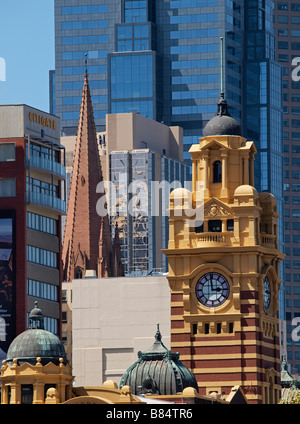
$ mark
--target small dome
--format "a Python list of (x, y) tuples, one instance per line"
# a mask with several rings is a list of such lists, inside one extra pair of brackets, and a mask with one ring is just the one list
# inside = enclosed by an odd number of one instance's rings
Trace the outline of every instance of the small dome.
[(42, 365), (52, 362), (57, 365), (60, 363), (60, 357), (66, 366), (67, 361), (66, 353), (63, 345), (60, 341), (57, 336), (43, 328), (43, 315), (41, 310), (37, 306), (37, 301), (35, 307), (31, 312), (29, 316), (29, 329), (18, 335), (11, 343), (7, 352), (7, 357), (6, 359), (8, 364), (12, 363), (13, 359), (17, 359), (19, 364), (27, 362), (33, 365), (36, 365), (36, 358), (40, 357)]
[(193, 387), (198, 394), (198, 386), (195, 377), (189, 369), (179, 361), (179, 353), (173, 353), (165, 347), (161, 340), (162, 337), (158, 327), (153, 346), (145, 352), (138, 352), (138, 361), (131, 365), (121, 378), (120, 389), (125, 385), (130, 386), (132, 393), (137, 395), (146, 393), (164, 395), (173, 395), (183, 391), (187, 387)]
[(118, 389), (117, 383), (112, 380), (106, 380), (103, 384), (102, 386), (108, 389)]
[(264, 191), (259, 193), (259, 197), (261, 202), (267, 201), (268, 202), (270, 201), (274, 203), (277, 203), (276, 197), (271, 193)]
[(258, 192), (257, 191), (253, 186), (247, 185), (242, 185), (237, 187), (234, 193), (234, 196), (244, 195), (245, 196), (258, 196)]
[(173, 198), (185, 198), (189, 199), (192, 194), (188, 189), (181, 187), (174, 189), (170, 194), (170, 199)]
[(221, 97), (218, 104), (218, 110), (215, 117), (212, 118), (206, 125), (203, 131), (204, 137), (210, 136), (221, 135), (232, 135), (241, 136), (241, 128), (237, 121), (233, 118), (231, 116), (228, 111), (228, 106), (223, 93), (221, 93)]

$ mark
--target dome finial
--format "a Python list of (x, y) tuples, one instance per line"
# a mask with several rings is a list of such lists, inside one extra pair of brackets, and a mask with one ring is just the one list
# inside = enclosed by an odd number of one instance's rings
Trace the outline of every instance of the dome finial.
[(44, 329), (44, 317), (41, 309), (39, 308), (38, 307), (38, 303), (36, 300), (34, 303), (34, 307), (31, 311), (29, 315), (29, 329), (39, 328), (40, 329)]
[(162, 337), (159, 327), (159, 322), (157, 325), (157, 331), (155, 336), (155, 340), (159, 342), (161, 342), (162, 338)]

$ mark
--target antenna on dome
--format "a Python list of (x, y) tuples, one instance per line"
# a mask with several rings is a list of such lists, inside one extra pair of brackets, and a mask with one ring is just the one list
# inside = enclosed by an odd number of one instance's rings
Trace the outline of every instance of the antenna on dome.
[(221, 74), (221, 97), (224, 98), (224, 63), (223, 46), (223, 37), (220, 37), (220, 56)]

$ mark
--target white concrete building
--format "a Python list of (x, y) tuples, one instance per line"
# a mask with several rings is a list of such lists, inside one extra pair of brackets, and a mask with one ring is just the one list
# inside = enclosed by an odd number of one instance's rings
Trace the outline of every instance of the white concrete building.
[(89, 278), (74, 280), (70, 283), (63, 283), (63, 289), (72, 284), (72, 363), (76, 386), (83, 386), (101, 385), (104, 381), (111, 379), (118, 383), (126, 369), (138, 359), (138, 351), (146, 350), (153, 344), (158, 322), (162, 336), (162, 340), (166, 347), (170, 349), (170, 292), (168, 282), (164, 275), (144, 277)]

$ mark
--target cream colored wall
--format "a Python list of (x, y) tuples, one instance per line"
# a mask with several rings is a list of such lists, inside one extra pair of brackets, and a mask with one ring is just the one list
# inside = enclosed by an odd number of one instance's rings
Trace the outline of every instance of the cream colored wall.
[(156, 326), (159, 322), (164, 345), (170, 348), (170, 291), (166, 276), (154, 276), (150, 277), (126, 277), (102, 279), (85, 279), (72, 281), (72, 324), (73, 340), (72, 363), (76, 386), (82, 386), (101, 385), (104, 381), (111, 379), (119, 383), (121, 377), (128, 367), (138, 359), (138, 351), (150, 348), (155, 340)]
[(178, 127), (169, 127), (163, 124), (150, 119), (136, 113), (123, 113), (119, 114), (108, 114), (106, 117), (106, 124), (108, 148), (108, 154), (113, 151), (120, 150), (149, 149), (163, 155), (163, 149), (167, 157), (178, 160), (182, 160), (183, 156), (183, 135), (182, 128)]

